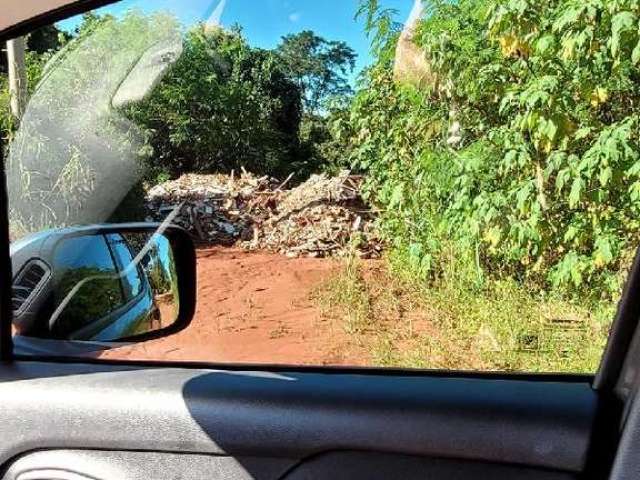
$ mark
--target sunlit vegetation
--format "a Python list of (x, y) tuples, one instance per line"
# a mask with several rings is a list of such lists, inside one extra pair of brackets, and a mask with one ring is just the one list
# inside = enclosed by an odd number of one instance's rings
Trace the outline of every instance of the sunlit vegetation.
[[(372, 201), (384, 208), (383, 229), (419, 275), (435, 281), (441, 276), (444, 252), (455, 249), (461, 262), (468, 262), (473, 282), (508, 278), (537, 291), (556, 291), (605, 299), (616, 297), (637, 241), (640, 213), (640, 163), (638, 139), (638, 62), (640, 58), (637, 2), (500, 1), (461, 0), (457, 2), (430, 1), (417, 38), (430, 64), (431, 81), (418, 88), (393, 82), (390, 64), (381, 53), (379, 62), (366, 75), (363, 86), (354, 99), (349, 123), (338, 125), (349, 147), (351, 164), (367, 173)], [(371, 16), (370, 28), (376, 33), (381, 14)], [(397, 35), (390, 31), (387, 40), (393, 45)], [(365, 5), (373, 10), (378, 2), (370, 1)]]
[[(329, 290), (327, 302), (357, 313), (393, 287), (416, 296), (436, 330), (404, 350), (398, 347), (396, 324), (382, 329), (394, 340), (376, 347), (386, 363), (466, 368), (531, 369), (569, 371), (594, 371), (620, 291), (637, 245), (640, 207), (639, 82), (640, 43), (637, 1), (574, 2), (565, 0), (427, 1), (416, 37), (429, 69), (421, 84), (398, 81), (393, 74), (394, 52), (399, 33), (389, 12), (380, 10), (377, 0), (362, 1), (361, 14), (366, 17), (378, 61), (365, 75), (353, 101), (350, 116), (335, 123), (333, 132), (346, 143), (352, 165), (366, 174), (370, 200), (383, 211), (380, 226), (391, 244), (392, 272), (383, 290), (371, 295), (370, 287), (348, 273)], [(369, 306), (357, 322), (376, 324), (378, 317)], [(331, 295), (332, 291), (359, 293), (348, 297)]]

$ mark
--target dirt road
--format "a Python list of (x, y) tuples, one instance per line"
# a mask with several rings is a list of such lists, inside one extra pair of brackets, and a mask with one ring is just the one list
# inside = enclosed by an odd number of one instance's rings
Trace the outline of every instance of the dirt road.
[(184, 331), (171, 337), (104, 353), (103, 358), (222, 362), (324, 365), (364, 365), (368, 363), (369, 355), (345, 334), (343, 326), (323, 318), (311, 299), (312, 291), (338, 268), (336, 261), (324, 259), (290, 259), (281, 255), (266, 253), (250, 253), (235, 249), (212, 248), (198, 251), (198, 307), (193, 323)]

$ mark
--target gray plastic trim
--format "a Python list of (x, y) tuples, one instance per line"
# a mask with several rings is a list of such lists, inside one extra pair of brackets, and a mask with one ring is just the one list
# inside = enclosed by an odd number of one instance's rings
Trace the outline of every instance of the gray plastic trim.
[(112, 451), (52, 450), (31, 453), (19, 458), (1, 478), (7, 480), (163, 480), (171, 479), (190, 480), (371, 480), (399, 479), (404, 480), (443, 480), (447, 479), (468, 480), (571, 480), (577, 478), (573, 474), (521, 467), (484, 463), (369, 452), (332, 452), (297, 463), (292, 460), (273, 458), (243, 457), (237, 459), (227, 456)]
[(385, 454), (372, 455), (364, 452), (337, 452), (317, 457), (301, 464), (282, 480), (389, 480), (393, 479), (404, 480), (526, 480), (571, 480), (577, 477), (572, 474), (513, 466), (474, 462)]
[(150, 452), (94, 451), (72, 450), (54, 450), (30, 453), (18, 459), (1, 478), (5, 480), (168, 480), (178, 479), (183, 480), (278, 480), (296, 463), (292, 460), (272, 458), (236, 458), (225, 456), (178, 454)]
[(150, 451), (289, 458), (300, 459), (327, 451), (344, 450), (371, 451), (505, 463), (577, 472), (583, 470), (597, 401), (589, 384), (494, 380), (325, 374), (248, 372), (20, 362), (0, 368), (0, 411), (2, 418), (1, 464), (24, 453), (40, 449), (85, 449)]

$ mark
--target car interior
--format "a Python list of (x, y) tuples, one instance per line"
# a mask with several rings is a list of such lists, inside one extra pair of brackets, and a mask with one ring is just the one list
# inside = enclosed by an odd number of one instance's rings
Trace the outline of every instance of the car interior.
[[(0, 417), (0, 477), (4, 480), (131, 480), (154, 479), (264, 480), (511, 479), (544, 480), (595, 479), (628, 480), (640, 478), (640, 328), (640, 256), (636, 257), (624, 290), (600, 368), (595, 375), (505, 373), (237, 364), (216, 365), (191, 362), (117, 361), (84, 357), (25, 355), (12, 339), (12, 285), (14, 274), (10, 254), (6, 180), (4, 169), (0, 176)], [(104, 0), (49, 0), (37, 2), (5, 1), (0, 9), (0, 42), (47, 24), (110, 3)], [(196, 309), (194, 246), (175, 228), (180, 244), (175, 258), (180, 292), (179, 320), (170, 327), (153, 333), (155, 337), (171, 335), (187, 326)], [(143, 335), (128, 340), (145, 341), (150, 337)]]

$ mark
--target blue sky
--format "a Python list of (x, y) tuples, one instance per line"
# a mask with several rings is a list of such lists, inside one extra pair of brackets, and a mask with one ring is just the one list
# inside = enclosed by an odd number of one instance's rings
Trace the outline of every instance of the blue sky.
[[(356, 21), (354, 17), (359, 0), (125, 0), (117, 4), (105, 7), (100, 10), (118, 15), (132, 8), (150, 12), (158, 10), (168, 10), (178, 15), (183, 23), (190, 24), (210, 17), (213, 13), (220, 14), (222, 26), (230, 26), (236, 23), (241, 25), (247, 38), (251, 45), (263, 48), (272, 48), (276, 46), (283, 35), (299, 32), (303, 30), (312, 30), (329, 40), (342, 40), (348, 43), (359, 55), (355, 74), (371, 63), (368, 40), (361, 20)], [(413, 0), (381, 0), (382, 7), (398, 10), (398, 21), (403, 22), (408, 16), (413, 4)], [(78, 24), (78, 18), (61, 21), (61, 27), (71, 30)]]

